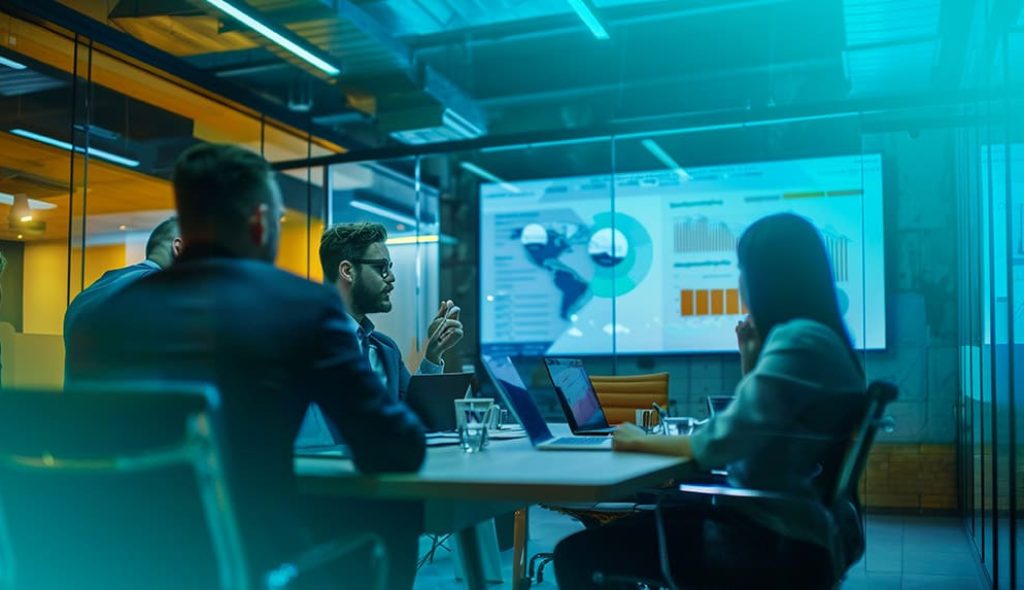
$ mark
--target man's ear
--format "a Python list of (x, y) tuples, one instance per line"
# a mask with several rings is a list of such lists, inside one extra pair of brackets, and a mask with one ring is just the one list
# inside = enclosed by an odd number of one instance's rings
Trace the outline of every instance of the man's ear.
[(183, 248), (183, 241), (181, 237), (175, 237), (173, 240), (171, 245), (172, 257), (176, 259), (180, 254)]
[(354, 266), (349, 260), (342, 260), (338, 266), (338, 273), (340, 278), (350, 283), (354, 281)]
[(268, 208), (266, 204), (261, 204), (253, 210), (249, 217), (248, 224), (250, 242), (255, 246), (263, 246), (268, 238), (267, 223), (266, 216), (267, 218)]

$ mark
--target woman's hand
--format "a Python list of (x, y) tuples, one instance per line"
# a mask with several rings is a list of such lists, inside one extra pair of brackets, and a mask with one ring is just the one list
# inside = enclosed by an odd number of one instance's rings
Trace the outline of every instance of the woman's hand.
[(638, 451), (642, 445), (644, 440), (650, 437), (644, 430), (631, 423), (624, 423), (615, 430), (613, 437), (613, 449), (619, 451)]
[(736, 327), (736, 331), (738, 346), (741, 358), (741, 369), (743, 376), (751, 371), (756, 364), (759, 356), (762, 344), (762, 340), (760, 335), (757, 330), (752, 317), (748, 315), (745, 320), (738, 323)]

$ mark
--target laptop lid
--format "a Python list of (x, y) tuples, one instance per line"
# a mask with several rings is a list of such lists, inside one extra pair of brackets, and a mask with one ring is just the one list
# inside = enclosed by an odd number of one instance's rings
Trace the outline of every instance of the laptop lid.
[(445, 373), (441, 374), (426, 374), (412, 375), (405, 399), (406, 403), (420, 418), (429, 432), (453, 431), (456, 427), (456, 422), (453, 401), (464, 397), (472, 384), (473, 373)]
[(524, 384), (509, 357), (490, 357), (485, 354), (482, 358), (485, 369), (509, 407), (522, 425), (533, 445), (537, 445), (553, 438), (551, 432), (542, 416), (536, 403)]
[(581, 360), (570, 358), (545, 358), (545, 364), (550, 379), (573, 432), (607, 429), (609, 425), (598, 398)]
[(308, 407), (298, 433), (294, 442), (294, 448), (297, 450), (322, 448), (335, 446), (343, 442), (336, 435), (333, 425), (329, 423), (316, 403), (311, 403)]

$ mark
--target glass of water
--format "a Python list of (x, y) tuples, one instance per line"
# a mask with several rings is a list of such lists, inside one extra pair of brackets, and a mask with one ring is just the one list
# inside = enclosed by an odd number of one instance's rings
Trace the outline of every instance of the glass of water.
[(467, 419), (466, 423), (460, 427), (459, 434), (460, 445), (464, 452), (469, 453), (480, 452), (486, 443), (487, 425), (483, 422), (472, 421)]
[(471, 453), (481, 451), (487, 443), (487, 437), (488, 423), (492, 418), (497, 408), (490, 399), (461, 399), (455, 401), (455, 406), (460, 445), (464, 452)]

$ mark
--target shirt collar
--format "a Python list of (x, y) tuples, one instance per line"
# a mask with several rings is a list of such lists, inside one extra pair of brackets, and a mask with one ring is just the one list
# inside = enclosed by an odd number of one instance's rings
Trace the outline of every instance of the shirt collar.
[[(364, 316), (362, 322), (356, 322), (358, 326), (358, 331), (360, 338), (364, 340), (369, 338), (371, 334), (375, 331), (375, 325), (368, 317)], [(350, 315), (355, 323), (356, 319), (355, 318)]]

